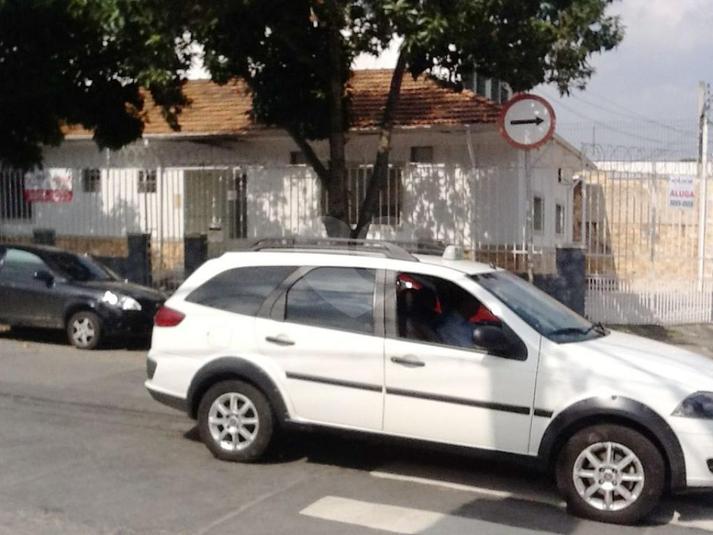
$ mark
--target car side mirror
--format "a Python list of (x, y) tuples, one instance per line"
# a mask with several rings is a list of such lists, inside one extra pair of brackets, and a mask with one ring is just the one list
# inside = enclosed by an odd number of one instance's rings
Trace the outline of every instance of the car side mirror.
[(489, 353), (498, 356), (519, 360), (525, 360), (527, 357), (527, 349), (523, 342), (513, 334), (512, 336), (508, 336), (503, 327), (490, 325), (480, 325), (475, 327), (473, 334), (473, 342), (475, 346), (484, 349)]
[(41, 270), (34, 273), (34, 278), (45, 283), (48, 287), (52, 285), (55, 279), (53, 275), (49, 272), (45, 270)]

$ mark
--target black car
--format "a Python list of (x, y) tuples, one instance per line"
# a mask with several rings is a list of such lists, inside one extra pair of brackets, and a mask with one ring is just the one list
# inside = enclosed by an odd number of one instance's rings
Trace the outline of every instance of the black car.
[(118, 336), (148, 336), (152, 328), (154, 315), (165, 299), (158, 290), (123, 281), (112, 271), (87, 255), (78, 255), (53, 247), (0, 244), (0, 322), (15, 327), (35, 327), (65, 329), (70, 343), (81, 349), (94, 349), (106, 338)]

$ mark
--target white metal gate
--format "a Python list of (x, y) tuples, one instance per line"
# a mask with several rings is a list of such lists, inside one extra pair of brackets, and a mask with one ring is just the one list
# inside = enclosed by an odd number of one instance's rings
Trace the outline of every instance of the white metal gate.
[[(608, 154), (614, 158), (601, 159), (606, 152), (597, 147), (594, 152), (596, 169), (585, 170), (575, 193), (575, 238), (586, 247), (588, 282), (586, 301), (586, 314), (591, 320), (614, 324), (674, 324), (712, 322), (713, 302), (713, 247), (708, 242), (703, 259), (704, 271), (699, 277), (699, 232), (711, 237), (711, 221), (699, 229), (700, 185), (697, 162), (674, 162), (628, 159), (626, 152), (618, 151)], [(690, 185), (693, 201), (685, 203), (676, 202), (675, 185), (682, 181)]]

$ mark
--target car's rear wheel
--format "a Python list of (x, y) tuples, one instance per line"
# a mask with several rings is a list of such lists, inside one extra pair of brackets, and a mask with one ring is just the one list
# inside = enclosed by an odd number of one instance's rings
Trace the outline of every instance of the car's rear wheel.
[(89, 350), (97, 348), (102, 340), (102, 326), (100, 318), (94, 313), (89, 311), (81, 311), (71, 316), (67, 324), (67, 335), (70, 343), (79, 349), (84, 349)]
[(574, 434), (566, 443), (559, 456), (557, 466), (557, 483), (567, 502), (569, 510), (576, 515), (603, 522), (632, 524), (649, 514), (659, 502), (665, 483), (665, 464), (660, 452), (650, 440), (639, 432), (623, 426), (606, 424), (588, 427)]
[(210, 388), (201, 399), (198, 411), (198, 421), (201, 438), (213, 455), (222, 460), (237, 462), (252, 462), (258, 460), (263, 456), (270, 444), (274, 433), (274, 421), (273, 412), (264, 394), (250, 384), (235, 380), (219, 382)]

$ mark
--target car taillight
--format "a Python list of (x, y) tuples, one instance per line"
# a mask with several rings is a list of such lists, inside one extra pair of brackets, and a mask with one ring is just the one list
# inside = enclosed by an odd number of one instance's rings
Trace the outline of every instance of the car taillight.
[(173, 327), (178, 325), (185, 318), (185, 314), (165, 306), (162, 306), (155, 315), (154, 320), (154, 325), (158, 327)]

